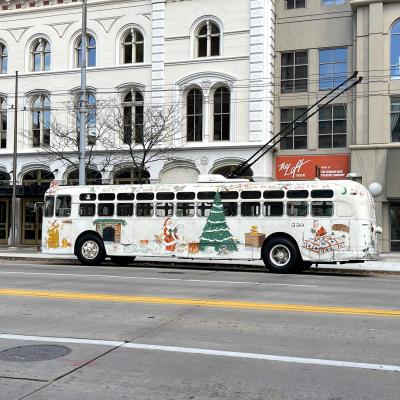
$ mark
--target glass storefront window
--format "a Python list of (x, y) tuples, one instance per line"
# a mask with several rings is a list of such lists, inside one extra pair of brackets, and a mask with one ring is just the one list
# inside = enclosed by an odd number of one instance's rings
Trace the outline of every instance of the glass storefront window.
[(391, 251), (400, 251), (400, 202), (395, 202), (397, 203), (391, 203), (390, 206), (390, 213), (391, 233)]

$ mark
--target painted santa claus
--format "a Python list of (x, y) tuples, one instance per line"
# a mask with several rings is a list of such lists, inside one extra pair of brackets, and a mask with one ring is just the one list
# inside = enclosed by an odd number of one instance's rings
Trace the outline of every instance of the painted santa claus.
[(176, 225), (172, 219), (171, 218), (167, 218), (164, 223), (162, 233), (163, 237), (163, 241), (162, 244), (165, 248), (165, 252), (171, 253), (175, 252), (177, 245), (179, 241), (179, 237), (177, 234), (177, 229)]

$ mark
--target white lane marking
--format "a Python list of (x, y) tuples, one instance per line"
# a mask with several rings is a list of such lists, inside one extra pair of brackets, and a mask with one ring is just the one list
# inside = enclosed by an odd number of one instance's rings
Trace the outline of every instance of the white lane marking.
[(400, 372), (400, 365), (392, 365), (354, 362), (322, 359), (283, 356), (253, 353), (226, 351), (208, 349), (181, 347), (171, 346), (153, 345), (134, 343), (127, 343), (119, 341), (109, 341), (90, 339), (81, 339), (54, 337), (29, 336), (6, 334), (1, 334), (0, 339), (27, 341), (33, 341), (59, 343), (80, 344), (98, 345), (102, 346), (115, 347), (138, 350), (159, 351), (178, 353), (195, 354), (222, 357), (262, 360), (267, 361), (273, 361), (291, 363), (305, 364), (351, 368), (355, 368), (373, 370)]
[(0, 274), (21, 275), (34, 275), (57, 276), (62, 276), (85, 277), (105, 278), (122, 279), (144, 280), (167, 281), (181, 281), (185, 282), (208, 283), (213, 283), (236, 284), (253, 284), (271, 286), (279, 286), (300, 287), (315, 288), (319, 286), (314, 285), (290, 284), (271, 283), (267, 283), (255, 281), (234, 281), (212, 280), (193, 279), (171, 278), (156, 278), (150, 277), (128, 276), (101, 275), (99, 274), (84, 274), (62, 273), (49, 273), (8, 271), (0, 271)]

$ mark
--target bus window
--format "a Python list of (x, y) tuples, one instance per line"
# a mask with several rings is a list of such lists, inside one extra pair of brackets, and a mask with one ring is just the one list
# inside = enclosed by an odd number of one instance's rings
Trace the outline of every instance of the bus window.
[(278, 217), (283, 216), (283, 212), (284, 206), (282, 202), (264, 202), (264, 216), (269, 217)]
[(309, 194), (308, 190), (288, 190), (287, 193), (287, 198), (295, 199), (304, 198), (308, 198)]
[(311, 197), (314, 198), (333, 198), (334, 193), (333, 190), (312, 190), (311, 193)]
[(117, 200), (122, 201), (129, 201), (134, 200), (134, 193), (120, 193), (118, 194), (117, 195)]
[(145, 201), (154, 200), (154, 193), (138, 193), (136, 197), (138, 201)]
[[(154, 214), (154, 208), (152, 203), (138, 203), (136, 207), (136, 213), (137, 217), (152, 217)], [(148, 194), (146, 193), (145, 193), (143, 194)], [(137, 198), (139, 195), (138, 193), (138, 195)]]
[(103, 201), (111, 201), (115, 200), (115, 194), (113, 193), (100, 193), (98, 196), (98, 200)]
[(81, 202), (82, 201), (92, 201), (96, 200), (96, 194), (94, 193), (82, 193), (79, 198)]
[(297, 217), (303, 217), (308, 215), (308, 203), (299, 201), (297, 202), (288, 202), (287, 205), (287, 214), (288, 216)]
[(170, 217), (174, 214), (173, 213), (174, 208), (173, 203), (167, 203), (169, 202), (165, 203), (156, 203), (156, 217)]
[(156, 194), (156, 199), (159, 200), (165, 201), (170, 200), (174, 200), (175, 196), (176, 195), (172, 192), (161, 192)]
[(221, 192), (220, 195), (222, 200), (231, 200), (238, 199), (239, 195), (240, 194), (236, 191), (232, 191), (230, 192)]
[(336, 205), (336, 213), (338, 217), (351, 217), (355, 215), (354, 209), (352, 205), (346, 202), (337, 202)]
[(79, 211), (79, 215), (83, 217), (91, 217), (95, 215), (95, 204), (93, 203), (86, 203), (84, 204), (80, 204)]
[(177, 194), (177, 200), (194, 200), (195, 198), (195, 193), (193, 192), (180, 192), (178, 193)]
[(242, 216), (251, 217), (255, 217), (260, 215), (260, 209), (261, 211), (260, 203), (258, 202), (249, 202), (245, 203), (242, 203), (241, 206), (241, 214)]
[[(203, 203), (198, 203), (197, 208), (197, 216), (200, 217), (208, 217), (212, 208), (213, 204), (208, 202), (201, 202)], [(207, 193), (205, 192), (204, 192), (202, 193)]]
[[(114, 214), (114, 204), (112, 203), (100, 203), (102, 204), (98, 204), (98, 216), (106, 217), (107, 216), (113, 216)], [(100, 195), (99, 196), (100, 198)]]
[(313, 201), (311, 205), (311, 215), (314, 217), (329, 217), (333, 216), (333, 202), (328, 201), (324, 201), (318, 202), (320, 201)]
[(129, 217), (133, 216), (133, 203), (120, 203), (118, 204), (117, 205), (117, 216), (125, 217)]
[(194, 203), (177, 203), (177, 207), (176, 214), (177, 217), (194, 217), (195, 213), (195, 210)]
[(261, 192), (259, 191), (245, 191), (241, 192), (241, 198), (244, 199), (260, 199), (261, 197)]
[(200, 200), (214, 200), (215, 194), (215, 192), (198, 192), (197, 197)]
[(56, 217), (70, 217), (71, 213), (71, 196), (58, 196), (56, 202)]
[(264, 199), (280, 199), (284, 198), (284, 191), (282, 190), (273, 190), (269, 191), (264, 191), (263, 195)]
[(238, 207), (237, 203), (231, 202), (224, 202), (226, 203), (222, 203), (224, 209), (224, 213), (226, 217), (234, 217), (238, 215)]
[(44, 216), (48, 218), (50, 218), (54, 216), (54, 196), (49, 196), (45, 198)]

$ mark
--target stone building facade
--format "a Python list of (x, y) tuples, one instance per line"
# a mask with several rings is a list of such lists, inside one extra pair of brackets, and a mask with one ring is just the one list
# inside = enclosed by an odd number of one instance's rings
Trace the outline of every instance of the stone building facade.
[[(226, 173), (253, 153), (268, 137), (272, 129), (271, 85), (273, 73), (274, 14), (270, 0), (181, 0), (88, 0), (88, 72), (89, 102), (93, 107), (102, 96), (111, 94), (124, 103), (127, 93), (134, 93), (142, 105), (179, 104), (183, 122), (184, 144), (176, 150), (180, 161), (158, 162), (151, 165), (147, 171), (150, 182), (178, 183), (196, 180), (199, 174)], [(0, 4), (0, 108), (1, 115), (0, 146), (0, 244), (9, 242), (10, 214), (10, 191), (12, 163), (14, 120), (14, 72), (19, 70), (18, 114), (18, 164), (17, 168), (18, 202), (18, 243), (35, 245), (40, 239), (40, 215), (34, 214), (33, 207), (53, 178), (63, 183), (76, 183), (77, 172), (62, 163), (47, 162), (38, 145), (52, 141), (46, 126), (51, 117), (70, 124), (63, 108), (79, 92), (81, 45), (81, 3), (74, 0), (2, 0)], [(92, 181), (106, 183), (135, 183), (136, 172), (127, 161), (102, 168), (93, 164), (91, 173)], [(254, 180), (267, 179), (272, 176), (272, 158), (266, 157), (251, 170)], [(189, 101), (197, 103), (194, 113), (187, 109)]]

